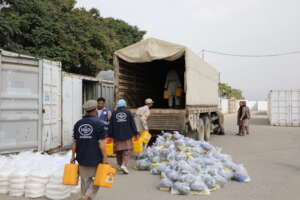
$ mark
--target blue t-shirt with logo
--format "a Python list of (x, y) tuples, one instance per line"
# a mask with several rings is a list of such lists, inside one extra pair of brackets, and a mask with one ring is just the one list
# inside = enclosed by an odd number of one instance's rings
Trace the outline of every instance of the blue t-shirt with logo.
[(79, 165), (86, 166), (96, 166), (100, 163), (102, 162), (103, 157), (100, 149), (99, 148), (99, 140), (103, 140), (105, 139), (105, 135), (104, 124), (95, 116), (97, 115), (86, 115), (80, 120), (75, 124), (73, 132), (73, 137), (76, 142), (77, 147), (76, 150), (76, 160), (78, 161)]

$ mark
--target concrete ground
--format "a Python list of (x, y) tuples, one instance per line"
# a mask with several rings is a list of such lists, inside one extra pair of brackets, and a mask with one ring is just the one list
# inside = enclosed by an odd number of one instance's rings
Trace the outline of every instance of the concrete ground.
[[(244, 183), (230, 182), (223, 188), (214, 192), (209, 196), (174, 196), (166, 192), (162, 192), (156, 189), (159, 182), (159, 177), (151, 175), (149, 172), (143, 172), (131, 170), (130, 175), (118, 175), (115, 183), (112, 189), (101, 189), (96, 199), (127, 200), (151, 200), (155, 199), (164, 200), (175, 200), (188, 199), (192, 200), (201, 199), (207, 200), (211, 199), (218, 200), (266, 200), (299, 199), (300, 189), (300, 128), (278, 127), (269, 126), (266, 115), (258, 112), (251, 120), (251, 135), (244, 137), (238, 136), (234, 136), (237, 130), (236, 123), (234, 115), (227, 115), (225, 118), (226, 136), (212, 136), (211, 143), (222, 148), (224, 153), (231, 154), (236, 163), (243, 163), (246, 167), (252, 180), (250, 183)], [(0, 200), (24, 200), (24, 198), (11, 198), (0, 194)], [(78, 194), (68, 199), (71, 200), (78, 200)], [(134, 163), (135, 162), (131, 162), (131, 167)]]

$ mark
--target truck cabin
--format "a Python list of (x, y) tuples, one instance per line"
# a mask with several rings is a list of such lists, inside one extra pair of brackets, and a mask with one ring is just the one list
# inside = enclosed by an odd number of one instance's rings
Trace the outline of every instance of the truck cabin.
[[(170, 109), (168, 102), (168, 99), (164, 99), (164, 92), (168, 71), (175, 70), (179, 78), (180, 82), (181, 88), (184, 88), (185, 60), (184, 55), (178, 59), (174, 61), (160, 60), (155, 60), (151, 62), (139, 63), (130, 63), (126, 61), (119, 58), (119, 74), (118, 78), (119, 84), (119, 98), (123, 98), (127, 100), (129, 108), (136, 108), (144, 105), (144, 100), (147, 98), (152, 98), (155, 103), (153, 108), (160, 109)], [(185, 109), (185, 94), (184, 92), (180, 97), (176, 97), (179, 99), (179, 105), (175, 107), (175, 99), (173, 99), (173, 104), (172, 109)]]

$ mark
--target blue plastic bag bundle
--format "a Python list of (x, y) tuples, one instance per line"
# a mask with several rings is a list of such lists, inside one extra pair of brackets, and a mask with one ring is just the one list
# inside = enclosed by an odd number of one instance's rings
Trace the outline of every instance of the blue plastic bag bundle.
[(212, 191), (214, 191), (225, 186), (225, 184), (231, 180), (235, 180), (239, 182), (246, 182), (250, 181), (247, 171), (243, 165), (238, 165), (233, 162), (231, 156), (226, 154), (222, 154), (220, 148), (217, 148), (207, 142), (199, 141), (189, 138), (187, 138), (177, 132), (173, 134), (169, 133), (163, 133), (163, 135), (158, 137), (153, 146), (147, 148), (144, 153), (141, 154), (140, 158), (144, 158), (136, 162), (137, 169), (144, 170), (150, 170), (151, 174), (161, 176), (161, 180), (159, 184), (159, 189), (165, 191), (171, 191), (172, 194), (185, 195), (192, 193), (192, 194), (207, 195)]

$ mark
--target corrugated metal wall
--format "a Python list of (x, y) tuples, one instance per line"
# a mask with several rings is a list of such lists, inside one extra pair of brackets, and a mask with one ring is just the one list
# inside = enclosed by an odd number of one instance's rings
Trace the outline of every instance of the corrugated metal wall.
[(62, 79), (63, 81), (63, 87), (62, 91), (63, 101), (63, 124), (62, 122), (63, 130), (63, 146), (70, 145), (72, 142), (73, 127), (76, 122), (82, 118), (82, 106), (83, 102), (82, 89), (82, 80), (78, 78), (69, 76), (66, 74), (64, 74)]
[(42, 60), (43, 72), (43, 129), (42, 134), (42, 150), (49, 150), (57, 147), (61, 145), (62, 138), (61, 135), (61, 112), (62, 108), (61, 103), (61, 66), (60, 62), (55, 62), (46, 60)]
[(282, 126), (300, 126), (300, 90), (274, 90), (269, 93), (269, 110), (268, 112), (271, 125)]
[(0, 127), (0, 153), (16, 151), (28, 149), (36, 149), (41, 148), (40, 141), (42, 110), (42, 70), (38, 59), (31, 57), (12, 53), (0, 50)]
[(106, 100), (106, 107), (110, 109), (113, 109), (114, 101), (114, 83), (111, 81), (101, 81), (98, 86), (98, 94), (97, 92), (98, 97), (104, 97)]
[(42, 151), (46, 151), (64, 145), (71, 144), (72, 140), (73, 126), (82, 116), (82, 105), (86, 99), (96, 99), (101, 96), (107, 99), (107, 108), (112, 108), (114, 100), (114, 83), (111, 81), (98, 81), (96, 78), (70, 74), (62, 76), (61, 67), (60, 62), (55, 62), (9, 52), (0, 50), (0, 153), (17, 152), (32, 149)]

